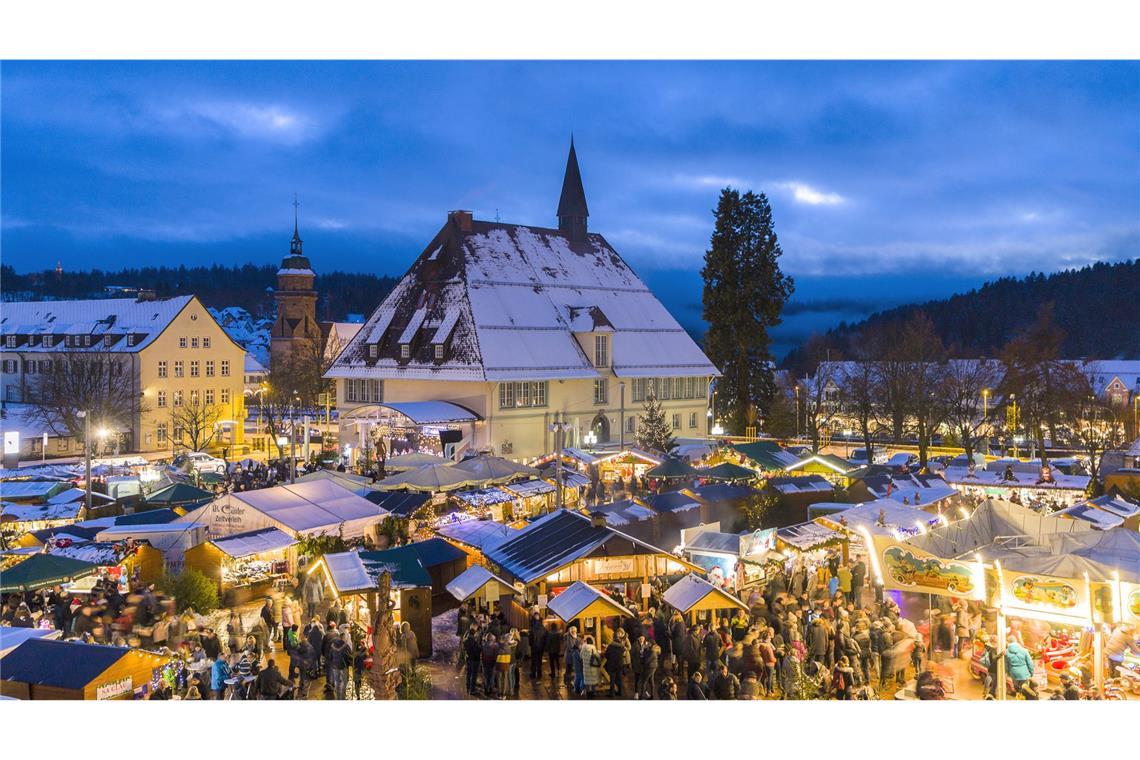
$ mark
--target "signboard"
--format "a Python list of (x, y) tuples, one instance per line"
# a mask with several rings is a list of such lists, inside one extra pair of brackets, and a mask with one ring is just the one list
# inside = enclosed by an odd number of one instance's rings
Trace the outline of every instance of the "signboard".
[(985, 585), (983, 572), (977, 563), (944, 559), (891, 539), (876, 535), (873, 539), (879, 567), (885, 588), (897, 590), (983, 600)]
[(539, 594), (537, 600), (537, 606), (541, 609), (546, 610), (548, 603), (548, 594)]
[(1121, 602), (1122, 608), (1120, 620), (1124, 622), (1129, 622), (1133, 624), (1140, 624), (1140, 584), (1121, 582)]
[(1091, 604), (1088, 585), (1085, 581), (1028, 573), (1021, 573), (1003, 570), (1001, 577), (1001, 591), (1002, 605), (1008, 614), (1047, 620), (1056, 620), (1078, 624), (1091, 622)]
[(599, 575), (622, 575), (627, 576), (632, 575), (635, 571), (635, 561), (633, 557), (627, 558), (615, 558), (593, 559), (593, 572)]
[(768, 552), (776, 550), (776, 528), (757, 530), (750, 534), (740, 538), (740, 553), (742, 557), (747, 557), (753, 555), (762, 555)]
[(484, 586), (486, 599), (488, 604), (498, 601), (500, 597), (499, 583), (492, 581)]
[(129, 676), (100, 686), (96, 687), (96, 699), (101, 700), (114, 699), (126, 695), (131, 694), (133, 689), (133, 678)]

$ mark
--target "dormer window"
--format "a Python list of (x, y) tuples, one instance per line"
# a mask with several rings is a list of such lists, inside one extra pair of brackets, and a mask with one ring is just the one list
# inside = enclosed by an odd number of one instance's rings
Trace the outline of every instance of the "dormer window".
[(7, 348), (16, 348), (16, 340), (17, 340), (15, 335), (9, 335), (5, 337), (5, 344)]
[(103, 341), (104, 347), (110, 347), (114, 341), (112, 335), (104, 335)]
[(400, 346), (400, 357), (403, 359), (409, 359), (410, 357), (411, 348), (410, 344), (406, 343), (402, 343)]
[(600, 368), (609, 366), (609, 335), (595, 335), (594, 342), (594, 366)]
[(127, 346), (134, 346), (136, 343), (137, 336), (134, 334), (128, 334), (127, 339)]
[(49, 335), (44, 335), (42, 343), (45, 348), (49, 348), (53, 346), (53, 337), (55, 336)]
[(434, 356), (435, 360), (439, 361), (443, 360), (444, 356), (444, 345), (440, 343), (434, 344)]
[(379, 346), (375, 343), (371, 343), (368, 347), (368, 352), (369, 358), (374, 359), (378, 358), (379, 352)]
[(84, 347), (91, 347), (91, 335), (87, 334), (82, 336), (83, 344)]

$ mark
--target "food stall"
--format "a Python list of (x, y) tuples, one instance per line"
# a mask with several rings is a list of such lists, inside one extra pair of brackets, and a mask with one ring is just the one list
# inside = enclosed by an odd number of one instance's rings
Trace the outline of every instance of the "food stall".
[(25, 700), (123, 700), (145, 698), (151, 687), (152, 679), (169, 661), (168, 657), (143, 650), (40, 638), (26, 640), (5, 656), (0, 674), (0, 695)]
[(165, 559), (163, 553), (143, 540), (127, 539), (115, 541), (73, 541), (70, 537), (60, 536), (48, 541), (43, 549), (51, 556), (65, 557), (95, 564), (98, 568), (98, 578), (114, 580), (124, 591), (137, 584), (148, 585), (157, 581), (164, 571)]
[(546, 481), (536, 478), (504, 484), (501, 488), (515, 497), (513, 508), (515, 519), (538, 516), (550, 510), (557, 487)]
[[(564, 468), (562, 474), (563, 506), (567, 508), (576, 509), (586, 504), (586, 496), (592, 483), (586, 475)], [(545, 480), (553, 486), (557, 487), (557, 475), (548, 468)]]
[(664, 601), (690, 620), (692, 626), (702, 623), (714, 627), (719, 612), (740, 609), (748, 612), (748, 606), (735, 596), (694, 574), (689, 574), (682, 578), (667, 589), (662, 596)]
[(437, 520), (437, 526), (470, 520), (488, 518), (501, 523), (514, 521), (513, 505), (515, 496), (500, 488), (495, 486), (481, 489), (455, 491), (449, 495), (458, 509), (441, 515)]
[(224, 606), (230, 607), (253, 602), (288, 584), (297, 567), (297, 539), (277, 528), (264, 528), (212, 539), (187, 550), (184, 555), (184, 568), (199, 570), (216, 583)]
[(579, 637), (589, 634), (594, 636), (596, 644), (600, 647), (602, 642), (601, 627), (606, 620), (618, 617), (634, 617), (634, 613), (594, 587), (584, 582), (577, 581), (554, 595), (546, 602), (546, 609), (560, 620), (567, 626), (577, 623), (579, 627)]
[(621, 451), (596, 457), (592, 464), (597, 470), (601, 483), (612, 483), (618, 479), (628, 483), (631, 477), (643, 478), (650, 469), (662, 464), (664, 460), (658, 456), (636, 448), (628, 448)]

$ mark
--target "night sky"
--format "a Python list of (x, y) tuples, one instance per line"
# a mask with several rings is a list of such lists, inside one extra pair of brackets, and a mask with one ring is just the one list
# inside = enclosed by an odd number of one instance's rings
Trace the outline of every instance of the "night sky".
[(994, 277), (1133, 258), (1140, 248), (1140, 63), (661, 63), (305, 63), (3, 63), (0, 100), (3, 262), (24, 271), (62, 265), (68, 269), (156, 264), (276, 261), (288, 250), (294, 192), (300, 195), (302, 236), (315, 268), (401, 273), (455, 208), (472, 209), (479, 218), (552, 226), (570, 133), (575, 136), (591, 213), (590, 228), (605, 235), (687, 325), (699, 316), (699, 271), (718, 191), (725, 184), (768, 192), (784, 252), (783, 265), (799, 282), (795, 309), (780, 340), (891, 304), (949, 294)]

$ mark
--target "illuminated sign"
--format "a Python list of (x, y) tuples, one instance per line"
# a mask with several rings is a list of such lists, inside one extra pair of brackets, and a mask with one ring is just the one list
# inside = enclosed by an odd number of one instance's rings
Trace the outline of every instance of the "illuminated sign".
[(1003, 570), (1001, 577), (1002, 604), (1009, 614), (1049, 620), (1077, 623), (1091, 622), (1091, 602), (1088, 582), (1084, 579), (1079, 580)]
[(131, 693), (133, 688), (133, 679), (130, 676), (96, 687), (96, 699), (101, 700), (114, 699)]
[(985, 587), (982, 569), (979, 564), (955, 560), (944, 559), (876, 534), (872, 539), (884, 588), (913, 592), (983, 600)]

